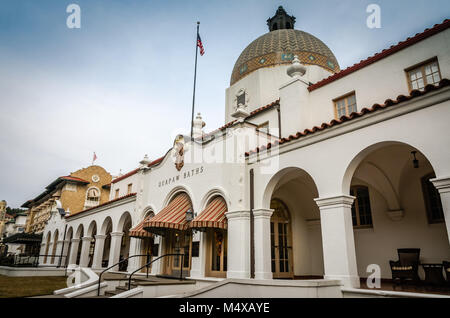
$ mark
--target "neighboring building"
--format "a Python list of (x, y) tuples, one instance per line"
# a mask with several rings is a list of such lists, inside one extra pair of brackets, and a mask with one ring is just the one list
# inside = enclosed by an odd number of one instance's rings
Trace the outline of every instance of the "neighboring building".
[(109, 197), (109, 186), (113, 177), (102, 167), (93, 165), (89, 167), (81, 169), (66, 176), (59, 177), (47, 186), (43, 192), (35, 198), (24, 203), (21, 207), (28, 208), (28, 218), (26, 228), (26, 233), (42, 233), (46, 223), (50, 216), (50, 211), (56, 207), (56, 201), (60, 202), (62, 208), (68, 213), (75, 214), (87, 208), (93, 207), (108, 201)]
[[(326, 45), (311, 34), (294, 29), (295, 18), (289, 15), (280, 7), (274, 17), (268, 21), (269, 32), (252, 42), (242, 53), (233, 69), (225, 103), (226, 124), (210, 133), (203, 133), (204, 122), (199, 114), (195, 120), (193, 137), (178, 136), (170, 150), (162, 157), (153, 161), (145, 157), (136, 169), (112, 181), (109, 201), (62, 218), (54, 212), (43, 232), (41, 251), (53, 251), (51, 255), (67, 254), (67, 263), (101, 269), (131, 255), (150, 253), (154, 257), (177, 252), (185, 257), (162, 258), (152, 265), (152, 274), (178, 275), (182, 268), (190, 278), (225, 278), (266, 280), (265, 285), (282, 284), (271, 279), (322, 278), (337, 286), (358, 287), (370, 264), (379, 264), (382, 278), (391, 278), (390, 260), (397, 260), (397, 248), (416, 247), (421, 249), (421, 260), (438, 263), (450, 258), (449, 238), (450, 228), (450, 133), (448, 122), (450, 116), (450, 19), (341, 71), (337, 59)], [(140, 269), (144, 261), (133, 257), (128, 264), (128, 271)], [(276, 297), (292, 296), (289, 289), (279, 289)], [(45, 259), (40, 265), (45, 266), (51, 262)]]
[[(6, 223), (4, 234), (4, 239), (10, 238), (15, 235), (20, 234), (25, 232), (25, 228), (27, 220), (27, 213), (23, 212), (16, 214), (17, 215)], [(27, 252), (25, 244), (17, 243), (5, 243), (8, 247), (8, 254), (21, 254)]]
[(7, 216), (6, 211), (7, 203), (5, 200), (1, 200), (0, 203), (0, 239), (3, 235), (4, 227), (7, 220)]

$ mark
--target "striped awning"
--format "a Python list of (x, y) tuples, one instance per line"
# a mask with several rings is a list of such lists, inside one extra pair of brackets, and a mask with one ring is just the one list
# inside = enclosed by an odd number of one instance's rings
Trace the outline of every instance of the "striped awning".
[(172, 200), (168, 205), (152, 218), (145, 222), (143, 228), (148, 231), (157, 230), (162, 228), (173, 229), (182, 231), (188, 229), (188, 223), (186, 220), (186, 213), (188, 209), (192, 209), (192, 205), (189, 197), (186, 193), (181, 193)]
[(200, 228), (214, 228), (227, 229), (227, 219), (225, 215), (227, 211), (227, 205), (225, 201), (222, 197), (216, 197), (208, 204), (204, 211), (203, 211), (191, 222), (190, 227), (199, 229)]
[(148, 232), (149, 231), (144, 230), (144, 224), (153, 217), (154, 217), (153, 214), (146, 217), (135, 227), (130, 230), (129, 235), (130, 237), (141, 238), (148, 238), (153, 236), (152, 233)]

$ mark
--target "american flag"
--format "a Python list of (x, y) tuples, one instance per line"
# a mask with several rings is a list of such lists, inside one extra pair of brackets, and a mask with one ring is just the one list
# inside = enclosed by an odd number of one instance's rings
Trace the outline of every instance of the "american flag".
[(197, 40), (197, 45), (200, 49), (200, 55), (203, 56), (205, 52), (204, 49), (201, 39), (199, 34), (196, 35), (198, 35)]

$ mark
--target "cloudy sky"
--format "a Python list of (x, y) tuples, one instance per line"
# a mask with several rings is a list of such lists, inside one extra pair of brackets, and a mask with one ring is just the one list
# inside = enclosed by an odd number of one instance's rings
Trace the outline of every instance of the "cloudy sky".
[[(267, 32), (266, 19), (272, 16), (280, 4), (298, 19), (295, 28), (311, 33), (326, 43), (335, 54), (342, 69), (450, 17), (450, 4), (448, 0), (383, 0), (379, 1), (353, 0), (279, 1), (267, 0), (167, 0), (163, 1), (137, 0), (0, 0), (0, 199), (5, 199), (11, 207), (17, 207), (42, 192), (45, 186), (58, 177), (90, 165), (94, 150), (98, 157), (96, 162), (114, 175), (134, 169), (146, 153), (153, 160), (164, 154), (171, 147), (175, 134), (189, 133), (195, 49), (196, 21), (201, 21), (200, 33), (207, 53), (199, 58), (196, 111), (202, 112), (207, 132), (224, 124), (225, 89), (228, 85), (233, 66), (241, 51), (253, 40)], [(368, 29), (366, 7), (372, 3), (381, 5), (382, 29)], [(66, 8), (71, 2), (81, 6), (81, 29), (68, 29)]]

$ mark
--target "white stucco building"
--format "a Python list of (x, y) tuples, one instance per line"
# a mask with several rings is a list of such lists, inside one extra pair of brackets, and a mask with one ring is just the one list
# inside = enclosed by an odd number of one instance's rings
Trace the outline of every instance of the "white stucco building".
[[(313, 35), (294, 29), (295, 19), (280, 7), (274, 17), (268, 20), (269, 32), (252, 42), (237, 59), (226, 94), (224, 126), (210, 133), (203, 132), (203, 121), (200, 115), (194, 120), (194, 137), (179, 136), (166, 154), (155, 160), (144, 158), (138, 168), (112, 181), (109, 202), (63, 218), (55, 211), (44, 231), (42, 251), (46, 251), (46, 244), (57, 244), (56, 255), (67, 255), (66, 262), (101, 270), (133, 255), (150, 254), (155, 259), (166, 254), (179, 253), (185, 255), (184, 260), (177, 256), (163, 257), (152, 265), (151, 274), (178, 275), (182, 267), (188, 277), (268, 280), (281, 279), (337, 279), (346, 287), (359, 287), (361, 278), (367, 277), (367, 265), (380, 265), (382, 279), (392, 279), (389, 260), (397, 260), (398, 248), (420, 248), (421, 262), (438, 263), (450, 259), (449, 237), (450, 226), (450, 80), (450, 24), (449, 19), (342, 71), (329, 47)], [(145, 264), (145, 257), (134, 257), (117, 269), (131, 272)]]

